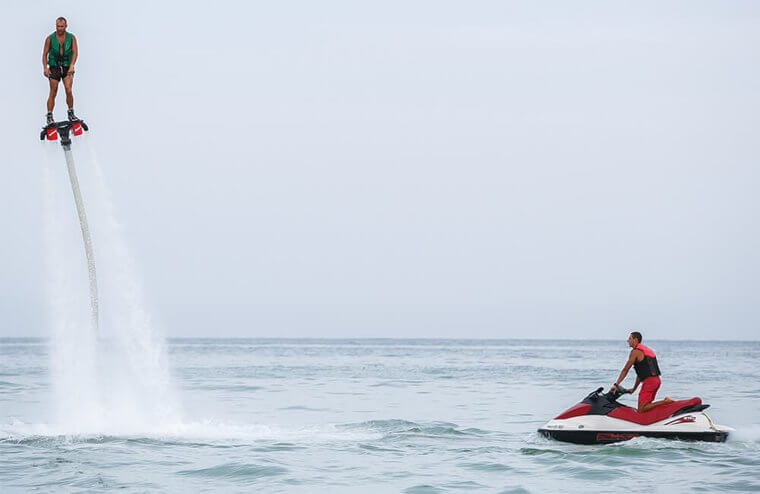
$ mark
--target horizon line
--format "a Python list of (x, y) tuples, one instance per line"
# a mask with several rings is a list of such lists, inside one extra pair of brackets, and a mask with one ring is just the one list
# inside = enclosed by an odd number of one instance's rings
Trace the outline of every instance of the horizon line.
[[(428, 337), (411, 337), (407, 336), (401, 337), (376, 337), (364, 336), (354, 337), (322, 336), (299, 337), (291, 336), (287, 337), (277, 336), (167, 336), (163, 338), (168, 341), (173, 340), (278, 340), (282, 341), (293, 340), (306, 341), (326, 340), (330, 341), (351, 340), (376, 341), (380, 340), (413, 341), (511, 341), (519, 340), (526, 341), (591, 341), (610, 342), (617, 341), (617, 338), (580, 338), (526, 337)], [(648, 341), (674, 342), (715, 342), (758, 343), (760, 339), (701, 339), (647, 338)], [(0, 340), (44, 340), (51, 339), (51, 336), (0, 336)]]

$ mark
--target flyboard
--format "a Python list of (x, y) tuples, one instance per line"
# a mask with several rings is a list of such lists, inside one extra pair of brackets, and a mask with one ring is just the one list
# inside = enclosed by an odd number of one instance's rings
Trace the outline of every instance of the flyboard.
[(82, 119), (75, 119), (69, 121), (53, 122), (43, 128), (40, 134), (40, 140), (56, 141), (60, 137), (60, 142), (64, 151), (70, 181), (81, 228), (88, 268), (90, 305), (91, 309), (91, 323), (96, 335), (99, 331), (98, 291), (95, 260), (84, 203), (81, 194), (75, 166), (74, 158), (71, 149), (71, 135), (79, 136), (90, 129)]

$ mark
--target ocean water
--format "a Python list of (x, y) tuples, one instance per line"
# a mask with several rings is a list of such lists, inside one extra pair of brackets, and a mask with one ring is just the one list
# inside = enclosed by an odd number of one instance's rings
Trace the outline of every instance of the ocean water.
[[(455, 340), (391, 340), (171, 339), (165, 345), (170, 381), (157, 384), (139, 379), (156, 380), (156, 373), (95, 374), (68, 371), (80, 361), (56, 359), (60, 339), (0, 339), (0, 492), (14, 492), (371, 492), (432, 493), (465, 492), (748, 492), (760, 490), (760, 342), (700, 342), (646, 341), (657, 351), (664, 377), (660, 396), (703, 397), (715, 422), (737, 429), (724, 444), (686, 442), (640, 438), (614, 445), (583, 446), (560, 443), (539, 436), (535, 429), (597, 387), (611, 384), (628, 356), (625, 341)], [(109, 340), (104, 339), (88, 351), (89, 358), (112, 362)], [(133, 370), (146, 364), (132, 359)]]

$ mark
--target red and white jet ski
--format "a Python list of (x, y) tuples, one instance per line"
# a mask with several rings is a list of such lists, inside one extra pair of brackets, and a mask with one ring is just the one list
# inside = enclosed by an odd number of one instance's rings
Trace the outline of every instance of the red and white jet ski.
[(724, 442), (732, 428), (714, 424), (712, 419), (703, 411), (710, 406), (704, 403), (697, 397), (659, 406), (645, 413), (640, 413), (635, 409), (617, 402), (618, 397), (629, 391), (619, 387), (615, 395), (609, 392), (602, 394), (604, 388), (600, 387), (579, 403), (570, 408), (537, 430), (545, 436), (556, 440), (580, 444), (598, 444), (618, 442), (641, 436), (649, 437), (717, 442)]

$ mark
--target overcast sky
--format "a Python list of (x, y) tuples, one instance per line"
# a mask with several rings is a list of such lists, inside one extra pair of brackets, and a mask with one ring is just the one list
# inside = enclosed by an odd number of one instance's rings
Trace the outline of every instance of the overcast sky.
[[(48, 335), (46, 319), (44, 211), (42, 170), (53, 155), (53, 186), (68, 194), (75, 262), (83, 256), (62, 155), (55, 144), (38, 142), (47, 90), (41, 63), (42, 44), (59, 14), (67, 17), (81, 48), (75, 83), (76, 109), (93, 131), (73, 146), (84, 185), (93, 171), (84, 154), (89, 145), (97, 154), (149, 311), (169, 336), (419, 337), (511, 337), (624, 338), (631, 328), (650, 338), (756, 339), (760, 333), (759, 132), (760, 116), (760, 2), (750, 1), (526, 1), (80, 2), (62, 2), (14, 2), (0, 7), (7, 41), (2, 89), (3, 178), (0, 182), (0, 336)], [(65, 117), (64, 91), (60, 91), (55, 117)]]

